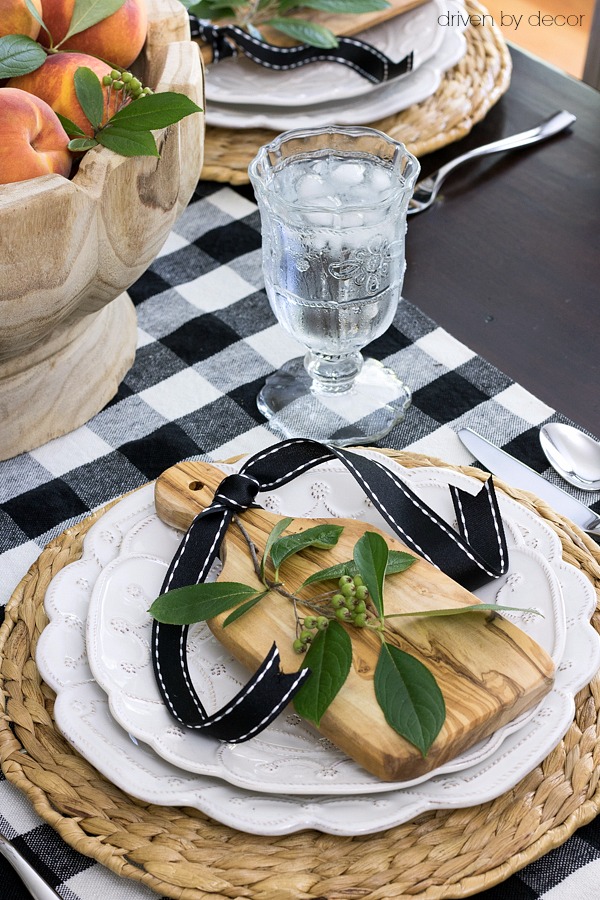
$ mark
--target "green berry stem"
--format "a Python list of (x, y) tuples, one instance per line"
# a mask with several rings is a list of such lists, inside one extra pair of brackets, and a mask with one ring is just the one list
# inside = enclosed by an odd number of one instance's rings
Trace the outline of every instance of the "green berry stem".
[[(340, 577), (336, 588), (311, 599), (301, 597), (287, 590), (279, 579), (279, 571), (274, 572), (275, 581), (269, 580), (261, 569), (257, 550), (239, 516), (234, 516), (232, 521), (237, 525), (248, 547), (256, 575), (268, 590), (273, 590), (292, 601), (296, 636), (292, 645), (296, 653), (305, 653), (318, 632), (326, 629), (331, 621), (336, 620), (358, 628), (367, 628), (378, 633), (383, 642), (385, 623), (383, 617), (378, 616), (367, 602), (369, 593), (360, 576), (344, 575)], [(298, 602), (317, 616), (309, 614), (302, 617), (298, 610)]]
[[(110, 115), (111, 104), (113, 100), (113, 93), (120, 94), (119, 101), (115, 100), (115, 112), (120, 110), (133, 101), (144, 97), (154, 92), (151, 89), (143, 86), (139, 79), (135, 78), (130, 71), (113, 68), (110, 73), (104, 76), (101, 82), (103, 86), (107, 88), (107, 109)], [(103, 121), (101, 128), (105, 127), (109, 123)]]

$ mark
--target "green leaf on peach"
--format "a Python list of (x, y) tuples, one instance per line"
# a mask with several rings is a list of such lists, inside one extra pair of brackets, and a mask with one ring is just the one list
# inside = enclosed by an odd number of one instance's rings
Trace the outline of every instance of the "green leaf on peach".
[(71, 37), (83, 31), (101, 21), (114, 13), (124, 5), (125, 0), (75, 0), (72, 16), (68, 31), (65, 36), (57, 47)]
[(28, 74), (41, 67), (46, 60), (46, 51), (39, 43), (24, 35), (6, 35), (0, 38), (0, 80)]
[(110, 125), (114, 124), (132, 131), (143, 132), (163, 128), (175, 123), (193, 113), (203, 111), (196, 104), (185, 95), (175, 92), (163, 92), (147, 95), (131, 102), (115, 113), (110, 120)]
[(134, 131), (124, 127), (111, 126), (98, 130), (96, 137), (98, 142), (114, 152), (127, 157), (140, 156), (160, 157), (152, 132)]
[(104, 111), (104, 95), (99, 78), (89, 67), (81, 66), (74, 72), (73, 81), (77, 98), (85, 115), (95, 131), (101, 127)]
[(83, 137), (85, 138), (77, 138), (70, 140), (67, 146), (68, 149), (73, 152), (86, 152), (99, 144), (94, 138)]
[(33, 17), (48, 34), (49, 34), (48, 30), (40, 14), (35, 6), (31, 0), (25, 0), (26, 6), (28, 10)]
[(69, 136), (80, 137), (87, 137), (85, 132), (80, 127), (67, 117), (57, 112), (56, 114), (64, 129)]

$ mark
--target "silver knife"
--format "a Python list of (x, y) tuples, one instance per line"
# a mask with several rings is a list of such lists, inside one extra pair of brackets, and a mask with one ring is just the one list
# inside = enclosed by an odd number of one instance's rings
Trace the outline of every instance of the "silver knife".
[(468, 448), (475, 458), (494, 474), (499, 476), (512, 486), (532, 492), (545, 501), (560, 513), (572, 521), (587, 533), (596, 538), (600, 537), (600, 516), (562, 489), (548, 481), (535, 471), (490, 442), (469, 428), (463, 428), (456, 432), (462, 443)]
[(20, 877), (23, 883), (28, 890), (34, 900), (61, 900), (58, 894), (54, 891), (50, 885), (46, 883), (38, 873), (18, 850), (6, 839), (0, 833), (0, 853), (12, 866)]

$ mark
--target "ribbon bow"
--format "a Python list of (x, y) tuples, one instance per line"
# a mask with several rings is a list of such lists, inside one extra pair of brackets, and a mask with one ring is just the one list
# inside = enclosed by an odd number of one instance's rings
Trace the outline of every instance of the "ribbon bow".
[[(449, 485), (458, 525), (456, 531), (422, 501), (395, 473), (380, 462), (354, 452), (303, 439), (292, 439), (275, 445), (247, 459), (238, 473), (226, 476), (217, 489), (212, 503), (194, 519), (169, 567), (160, 593), (205, 580), (234, 514), (257, 505), (254, 500), (259, 492), (276, 489), (318, 464), (337, 459), (343, 463), (387, 522), (390, 528), (409, 547), (471, 591), (508, 571), (508, 555), (504, 531), (492, 480), (488, 479), (476, 496)], [(259, 668), (236, 696), (214, 714), (208, 716), (192, 684), (186, 660), (187, 627), (168, 625), (154, 621), (152, 639), (153, 664), (158, 686), (165, 703), (174, 717), (187, 727), (201, 730), (224, 741), (242, 742), (261, 732), (292, 699), (311, 672), (306, 668), (291, 674), (283, 674), (279, 668), (279, 655), (275, 643)]]

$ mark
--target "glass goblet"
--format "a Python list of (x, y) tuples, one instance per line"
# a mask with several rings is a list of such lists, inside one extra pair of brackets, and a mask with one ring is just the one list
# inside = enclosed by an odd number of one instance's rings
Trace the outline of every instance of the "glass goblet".
[(383, 437), (403, 417), (411, 397), (410, 391), (392, 370), (373, 359), (364, 359), (361, 350), (390, 327), (400, 299), (405, 267), (405, 241), (407, 208), (420, 167), (416, 158), (400, 143), (369, 127), (329, 127), (288, 131), (260, 149), (248, 169), (261, 214), (264, 280), (269, 301), (280, 325), (307, 348), (306, 355), (290, 361), (268, 378), (256, 401), (272, 429), (282, 437), (306, 437), (339, 446), (371, 442)]

